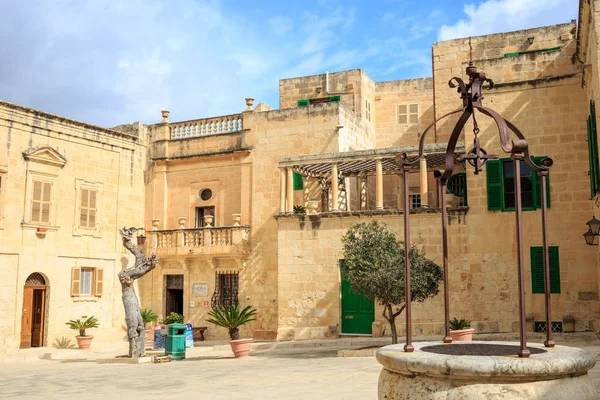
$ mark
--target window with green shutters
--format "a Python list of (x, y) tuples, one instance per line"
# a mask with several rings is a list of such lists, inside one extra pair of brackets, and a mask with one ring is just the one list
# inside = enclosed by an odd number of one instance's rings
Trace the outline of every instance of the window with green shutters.
[[(532, 293), (545, 293), (544, 274), (543, 247), (540, 246), (530, 247)], [(559, 250), (558, 246), (549, 246), (550, 285), (551, 293), (556, 294), (560, 294), (560, 273)]]
[[(513, 159), (507, 158), (497, 160), (488, 160), (486, 164), (486, 179), (488, 210), (514, 211), (515, 207), (514, 190), (515, 192), (514, 169)], [(523, 210), (534, 210), (541, 207), (541, 178), (537, 175), (536, 171), (531, 169), (524, 161), (521, 161), (520, 172), (521, 170), (521, 200)], [(550, 207), (550, 173), (547, 179), (547, 195), (546, 199), (547, 207)], [(541, 156), (531, 158), (536, 165), (541, 165), (541, 160), (547, 156)]]
[(591, 197), (594, 198), (600, 189), (600, 171), (598, 153), (598, 149), (597, 132), (595, 110), (595, 105), (594, 101), (590, 101), (590, 114), (587, 121), (588, 146), (589, 162), (589, 173), (590, 181)]

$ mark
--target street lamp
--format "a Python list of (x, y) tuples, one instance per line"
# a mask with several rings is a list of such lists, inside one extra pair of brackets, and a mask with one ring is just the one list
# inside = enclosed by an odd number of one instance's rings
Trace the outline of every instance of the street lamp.
[(594, 217), (589, 221), (588, 220), (587, 224), (592, 234), (597, 236), (598, 235), (600, 234), (600, 220), (599, 220)]
[(596, 235), (595, 236), (591, 230), (591, 229), (589, 231), (584, 234), (583, 235), (587, 244), (591, 246), (595, 245), (599, 245), (594, 243)]
[[(142, 246), (145, 244), (146, 238), (147, 237), (142, 234), (139, 234), (137, 237), (137, 244), (138, 246)], [(144, 228), (137, 228), (138, 232), (144, 230)]]

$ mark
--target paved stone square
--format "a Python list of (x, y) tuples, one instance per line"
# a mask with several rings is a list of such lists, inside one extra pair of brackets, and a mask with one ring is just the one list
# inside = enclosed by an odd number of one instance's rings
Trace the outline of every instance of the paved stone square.
[[(231, 352), (223, 349), (222, 343), (211, 349), (203, 347), (188, 349), (188, 360), (161, 364), (126, 365), (122, 364), (96, 364), (96, 359), (122, 353), (126, 346), (95, 352), (76, 350), (41, 349), (24, 352), (25, 358), (0, 361), (0, 399), (36, 399), (40, 398), (49, 399), (126, 399), (136, 397), (185, 395), (200, 399), (369, 399), (376, 399), (378, 378), (381, 367), (373, 357), (338, 357), (338, 350), (352, 348), (345, 339), (326, 341), (285, 343), (283, 347), (299, 346), (295, 348), (280, 348), (253, 350), (250, 358), (234, 359)], [(593, 333), (556, 336), (557, 343), (585, 348), (597, 356), (600, 352), (600, 339)], [(484, 340), (512, 340), (515, 334), (477, 335)], [(589, 372), (597, 390), (600, 390), (600, 364)], [(539, 342), (542, 335), (532, 335), (531, 341)]]

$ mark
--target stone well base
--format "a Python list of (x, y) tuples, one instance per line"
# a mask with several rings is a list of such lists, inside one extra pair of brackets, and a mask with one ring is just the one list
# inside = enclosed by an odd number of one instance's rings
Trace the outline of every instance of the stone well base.
[[(587, 373), (595, 364), (595, 358), (581, 349), (563, 346), (557, 346), (541, 354), (532, 354), (530, 358), (525, 359), (514, 356), (467, 356), (438, 354), (421, 351), (423, 347), (439, 343), (414, 343), (415, 353), (405, 353), (402, 345), (393, 345), (384, 347), (377, 352), (377, 360), (384, 366), (379, 378), (379, 399), (393, 400), (406, 399), (538, 399), (597, 399), (597, 394)], [(470, 342), (480, 344), (494, 344), (518, 346), (518, 343), (498, 342)], [(529, 344), (528, 347), (545, 349), (542, 344)], [(460, 342), (446, 346), (462, 346)]]

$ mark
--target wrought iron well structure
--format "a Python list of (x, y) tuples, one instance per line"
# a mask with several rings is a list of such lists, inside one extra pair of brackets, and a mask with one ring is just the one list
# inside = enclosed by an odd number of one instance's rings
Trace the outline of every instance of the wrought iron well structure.
[[(495, 111), (482, 105), (482, 86), (487, 83), (493, 89), (493, 81), (470, 62), (465, 71), (470, 80), (466, 84), (461, 78), (453, 77), (448, 83), (451, 88), (456, 88), (462, 100), (462, 106), (458, 109), (448, 113), (437, 119), (424, 130), (420, 140), (418, 157), (409, 159), (406, 153), (397, 154), (395, 160), (401, 167), (404, 180), (404, 200), (405, 270), (406, 336), (405, 352), (415, 351), (412, 342), (410, 272), (409, 250), (410, 246), (410, 209), (408, 179), (409, 172), (422, 157), (426, 136), (430, 129), (440, 121), (454, 114), (462, 113), (452, 131), (446, 151), (444, 170), (435, 171), (434, 176), (439, 180), (442, 212), (443, 271), (445, 326), (444, 343), (451, 343), (449, 323), (448, 252), (446, 193), (447, 183), (453, 172), (455, 149), (462, 129), (471, 117), (473, 121), (474, 143), (473, 147), (468, 153), (457, 157), (473, 166), (476, 175), (480, 172), (488, 159), (497, 159), (499, 155), (489, 155), (480, 145), (478, 134), (479, 130), (475, 115), (475, 111), (493, 119), (498, 129), (502, 150), (511, 155), (514, 167), (517, 254), (520, 330), (520, 346), (517, 356), (527, 358), (531, 354), (527, 347), (524, 289), (524, 265), (522, 223), (521, 177), (521, 160), (540, 176), (541, 186), (542, 232), (545, 296), (546, 338), (544, 342), (545, 347), (554, 347), (551, 325), (550, 281), (547, 218), (547, 181), (549, 170), (553, 162), (551, 158), (542, 159), (539, 166), (534, 163), (529, 153), (528, 142), (518, 128)], [(516, 139), (511, 139), (509, 132), (515, 133)]]

